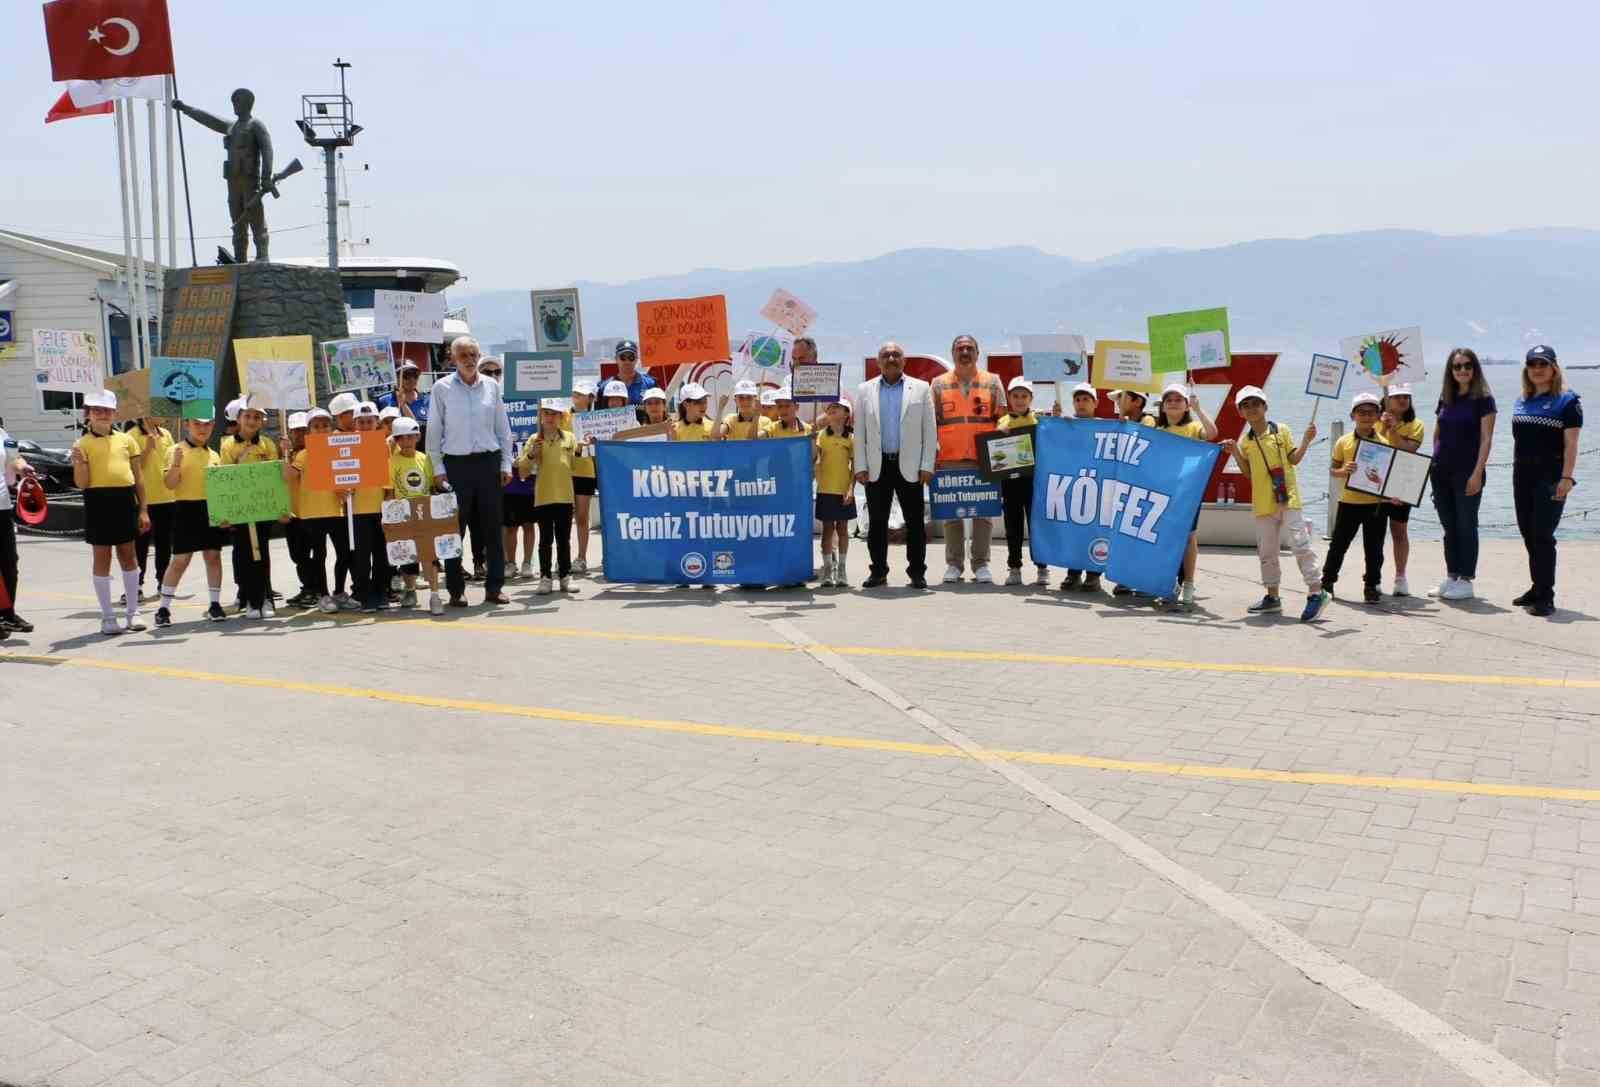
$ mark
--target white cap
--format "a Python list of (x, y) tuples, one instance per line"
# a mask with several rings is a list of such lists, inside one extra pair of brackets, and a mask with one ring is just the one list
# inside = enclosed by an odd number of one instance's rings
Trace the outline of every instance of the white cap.
[(1035, 390), (1033, 384), (1023, 376), (1020, 375), (1011, 379), (1007, 386), (1008, 392), (1020, 389), (1027, 390), (1031, 395)]
[(762, 391), (759, 396), (761, 406), (776, 406), (777, 400), (777, 394), (775, 390), (768, 389)]
[(791, 386), (782, 386), (774, 394), (774, 399), (776, 402), (793, 401), (794, 397)]
[(379, 412), (379, 419), (398, 419), (401, 413), (398, 407), (390, 406), (382, 408)]
[(573, 393), (578, 395), (595, 396), (597, 391), (597, 381), (585, 378), (575, 381), (573, 387)]
[(741, 380), (734, 385), (733, 392), (733, 396), (759, 396), (759, 391), (755, 383), (749, 380)]
[(1118, 391), (1116, 395), (1119, 399), (1123, 396), (1135, 396), (1146, 402), (1148, 401), (1148, 393), (1144, 391), (1135, 389), (1124, 389)]
[(364, 417), (378, 417), (379, 413), (375, 404), (369, 401), (363, 401), (358, 403), (355, 409), (355, 414), (357, 418)]
[(245, 401), (242, 397), (229, 402), (225, 407), (224, 414), (226, 421), (237, 421), (240, 412), (244, 409)]
[(1261, 400), (1265, 406), (1269, 403), (1262, 388), (1252, 385), (1240, 388), (1235, 397), (1235, 406), (1241, 406), (1244, 401), (1252, 398)]
[(84, 395), (82, 403), (84, 408), (99, 408), (111, 410), (115, 410), (117, 406), (117, 399), (116, 394), (108, 390), (99, 390)]
[(629, 396), (628, 388), (623, 382), (614, 379), (607, 382), (604, 387), (602, 395), (609, 398), (614, 396), (626, 398)]
[(1386, 396), (1398, 396), (1413, 397), (1412, 387), (1408, 384), (1401, 384), (1389, 385)]
[(1171, 383), (1164, 388), (1161, 396), (1162, 400), (1175, 393), (1189, 400), (1189, 391), (1187, 387), (1180, 383)]
[(391, 437), (415, 436), (420, 433), (419, 425), (415, 419), (402, 417), (395, 420), (391, 430)]
[(346, 392), (335, 395), (328, 404), (329, 415), (336, 416), (355, 411), (361, 401), (353, 394)]
[(288, 425), (289, 429), (303, 429), (307, 427), (309, 422), (308, 415), (306, 412), (296, 412), (288, 415)]
[(644, 391), (642, 398), (643, 401), (657, 400), (666, 401), (668, 398), (665, 390), (658, 387), (653, 387)]
[(540, 410), (564, 413), (570, 409), (570, 401), (566, 398), (550, 397), (540, 399)]
[(843, 407), (849, 413), (853, 414), (853, 406), (848, 398), (842, 394), (830, 402), (832, 404), (837, 404)]
[(1370, 392), (1360, 392), (1353, 397), (1351, 403), (1351, 411), (1353, 415), (1356, 408), (1365, 405), (1369, 405), (1375, 408), (1379, 408), (1381, 401), (1377, 394)]
[(701, 384), (695, 382), (689, 382), (680, 387), (679, 399), (684, 401), (708, 399), (709, 393)]
[(305, 417), (307, 426), (318, 418), (332, 420), (332, 416), (330, 412), (325, 409), (319, 408), (315, 408), (306, 413)]
[(1098, 390), (1091, 383), (1085, 382), (1080, 382), (1073, 387), (1072, 394), (1075, 397), (1080, 394), (1090, 395), (1098, 400)]

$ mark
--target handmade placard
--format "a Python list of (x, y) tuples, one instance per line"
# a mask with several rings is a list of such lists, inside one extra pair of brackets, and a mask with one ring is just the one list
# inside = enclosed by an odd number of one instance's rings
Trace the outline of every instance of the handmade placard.
[(395, 385), (395, 367), (390, 338), (383, 336), (367, 336), (328, 341), (321, 344), (321, 349), (325, 380), (330, 393), (388, 387)]
[(1411, 384), (1419, 382), (1425, 375), (1422, 328), (1414, 327), (1391, 329), (1342, 338), (1341, 353), (1354, 364), (1354, 370), (1367, 381), (1384, 388), (1391, 384)]
[(841, 393), (842, 364), (814, 363), (792, 365), (790, 384), (793, 400), (797, 402), (830, 403), (837, 401)]
[(1023, 360), (1023, 376), (1032, 381), (1046, 381), (1058, 383), (1076, 383), (1084, 380), (1086, 363), (1088, 357), (1086, 341), (1083, 336), (1071, 334), (1022, 334), (1020, 338), (1020, 348)]
[(151, 370), (136, 370), (110, 376), (105, 379), (104, 388), (117, 396), (117, 406), (114, 421), (128, 421), (143, 418), (151, 413), (151, 401), (149, 393)]
[(1344, 483), (1347, 489), (1399, 501), (1409, 506), (1420, 506), (1433, 462), (1431, 457), (1372, 441), (1358, 440), (1354, 458), (1354, 470)]
[(1132, 341), (1096, 341), (1091, 380), (1097, 389), (1117, 389), (1156, 392), (1160, 387), (1153, 375), (1149, 344)]
[(669, 420), (659, 423), (645, 425), (617, 432), (614, 436), (614, 440), (628, 442), (646, 442), (669, 441), (675, 424)]
[(387, 500), (382, 504), (381, 517), (389, 562), (396, 566), (410, 563), (429, 564), (460, 558), (462, 553), (457, 500), (455, 494), (446, 493), (430, 496)]
[(104, 388), (104, 367), (97, 337), (94, 333), (71, 330), (33, 329), (33, 356), (36, 384), (41, 390), (86, 393), (98, 391)]
[(585, 346), (582, 330), (581, 312), (578, 289), (574, 287), (554, 290), (535, 290), (531, 292), (533, 324), (536, 348), (540, 351), (565, 351), (575, 356), (584, 354)]
[(976, 436), (980, 475), (987, 480), (994, 481), (1032, 473), (1035, 463), (1035, 447), (1036, 427), (1023, 427), (1010, 430), (981, 433)]
[(554, 397), (570, 397), (572, 390), (573, 353), (565, 350), (542, 350), (531, 352), (506, 352), (503, 356), (504, 372), (502, 385), (504, 398), (509, 401), (526, 401)]
[(277, 521), (291, 513), (290, 495), (287, 482), (283, 479), (283, 462), (272, 460), (230, 465), (213, 465), (206, 469), (206, 496), (208, 520), (211, 525), (242, 525), (266, 521)]
[(389, 459), (388, 446), (382, 431), (366, 431), (314, 434), (308, 435), (305, 486), (314, 491), (330, 491), (389, 486)]
[(636, 410), (631, 407), (619, 407), (577, 413), (572, 416), (571, 430), (576, 441), (580, 444), (591, 438), (596, 441), (613, 440), (620, 431), (635, 428), (638, 424)]
[(1229, 322), (1226, 307), (1151, 316), (1146, 321), (1153, 373), (1160, 374), (1228, 366), (1230, 362)]
[(446, 300), (444, 294), (377, 289), (373, 291), (374, 333), (401, 342), (443, 343)]
[(1341, 396), (1346, 375), (1350, 365), (1346, 359), (1320, 354), (1313, 354), (1305, 390), (1309, 396), (1331, 399), (1337, 399)]
[(692, 298), (645, 301), (636, 304), (642, 363), (648, 367), (687, 363), (720, 361), (729, 358), (729, 340), (726, 299), (722, 294)]
[(788, 291), (778, 287), (760, 311), (763, 317), (796, 336), (803, 336), (814, 322), (817, 315), (815, 309)]

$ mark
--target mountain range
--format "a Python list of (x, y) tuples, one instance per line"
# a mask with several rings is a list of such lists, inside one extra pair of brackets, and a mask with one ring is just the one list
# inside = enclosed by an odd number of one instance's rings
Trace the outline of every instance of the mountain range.
[[(856, 361), (889, 337), (913, 351), (945, 354), (955, 333), (972, 332), (987, 351), (1015, 350), (1022, 333), (1077, 332), (1090, 338), (1143, 339), (1148, 315), (1226, 305), (1234, 350), (1275, 350), (1288, 355), (1338, 351), (1340, 337), (1392, 327), (1421, 325), (1430, 370), (1436, 370), (1449, 346), (1467, 344), (1486, 357), (1517, 358), (1534, 342), (1552, 342), (1565, 360), (1581, 361), (1600, 353), (1600, 231), (1543, 228), (1482, 235), (1441, 235), (1417, 231), (1387, 230), (1253, 241), (1198, 250), (1146, 249), (1084, 262), (1026, 247), (967, 250), (908, 248), (866, 260), (737, 270), (703, 269), (615, 284), (580, 282), (585, 336), (634, 336), (636, 301), (719, 293), (727, 296), (731, 335), (766, 327), (758, 312), (774, 288), (785, 287), (819, 311), (814, 330), (824, 359)], [(530, 303), (526, 290), (453, 291), (451, 305), (464, 305), (475, 334), (485, 343), (530, 338)]]

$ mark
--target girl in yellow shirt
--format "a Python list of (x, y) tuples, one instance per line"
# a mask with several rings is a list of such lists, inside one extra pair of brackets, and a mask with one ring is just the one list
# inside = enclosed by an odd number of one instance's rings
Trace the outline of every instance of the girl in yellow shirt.
[[(1380, 439), (1393, 447), (1409, 451), (1419, 449), (1425, 437), (1424, 423), (1416, 417), (1410, 385), (1394, 385), (1389, 388), (1377, 429)], [(1393, 551), (1394, 571), (1393, 596), (1406, 597), (1410, 593), (1406, 574), (1410, 548), (1408, 521), (1413, 507), (1397, 500), (1392, 500), (1382, 508), (1388, 521)]]
[(755, 383), (747, 380), (736, 383), (734, 390), (735, 412), (728, 414), (722, 421), (718, 434), (719, 440), (742, 440), (757, 439), (770, 436), (772, 424), (760, 411), (759, 394)]
[[(220, 526), (233, 529), (234, 569), (247, 619), (275, 618), (271, 597), (270, 543), (274, 523), (264, 521), (249, 525)], [(261, 432), (266, 420), (264, 411), (247, 403), (238, 414), (238, 436), (222, 441), (221, 462), (225, 465), (258, 463), (280, 460), (278, 443)], [(252, 548), (251, 527), (255, 529), (256, 544)], [(281, 521), (288, 523), (287, 515)]]
[(771, 431), (772, 437), (805, 437), (810, 435), (812, 428), (799, 418), (797, 404), (790, 389), (786, 387), (778, 390), (775, 395), (777, 412)]
[[(574, 525), (576, 530), (577, 554), (573, 562), (573, 574), (581, 576), (588, 572), (587, 559), (590, 535), (591, 504), (597, 491), (596, 469), (592, 446), (580, 445), (575, 456), (573, 468), (574, 502)], [(593, 386), (586, 383), (575, 386), (572, 399), (574, 413), (591, 411), (594, 401)]]
[(689, 382), (682, 387), (679, 394), (679, 418), (674, 427), (672, 441), (703, 441), (712, 440), (718, 436), (712, 422), (707, 416), (709, 392), (698, 383)]
[[(141, 470), (141, 449), (134, 435), (113, 430), (117, 401), (114, 392), (100, 391), (83, 396), (88, 431), (72, 446), (71, 455), (75, 485), (83, 491), (86, 541), (92, 547), (92, 580), (101, 615), (102, 635), (110, 636), (147, 629), (138, 621), (139, 573), (133, 541), (150, 526)], [(113, 550), (117, 556), (125, 592), (125, 622), (119, 625), (112, 610), (110, 567)]]
[[(1155, 427), (1193, 440), (1211, 442), (1217, 437), (1217, 428), (1196, 398), (1190, 398), (1188, 387), (1175, 383), (1164, 388), (1160, 405), (1160, 414), (1155, 423)], [(1198, 537), (1197, 533), (1199, 514), (1198, 510), (1190, 533), (1181, 567), (1180, 601), (1183, 607), (1193, 607), (1195, 602), (1195, 575), (1198, 558)], [(1158, 606), (1165, 601), (1157, 600)]]
[(574, 501), (573, 466), (577, 445), (571, 432), (562, 428), (565, 413), (558, 401), (547, 399), (541, 403), (539, 432), (529, 439), (515, 465), (519, 477), (525, 479), (537, 469), (534, 499), (534, 516), (539, 529), (538, 549), (541, 575), (537, 592), (545, 596), (552, 592), (552, 545), (555, 549), (561, 592), (571, 592), (570, 536)]
[[(348, 610), (354, 606), (342, 591), (336, 596), (330, 594), (326, 563), (328, 544), (332, 542), (336, 556), (337, 569), (347, 569), (350, 561), (349, 535), (343, 511), (343, 498), (339, 493), (329, 490), (314, 490), (303, 485), (303, 476), (307, 470), (308, 450), (302, 447), (284, 466), (285, 479), (300, 488), (299, 515), (303, 544), (307, 548), (306, 573), (311, 579), (308, 588), (317, 595), (317, 606), (322, 613), (331, 614), (341, 609), (340, 597)], [(328, 411), (319, 408), (307, 413), (308, 435), (327, 434), (335, 431), (333, 417)]]
[(850, 404), (842, 398), (826, 407), (823, 426), (815, 432), (815, 471), (817, 490), (814, 515), (820, 524), (823, 571), (820, 584), (824, 587), (850, 587), (847, 572), (847, 555), (851, 521), (857, 517), (854, 498), (853, 453), (854, 443)]
[[(1383, 558), (1383, 532), (1384, 516), (1381, 501), (1377, 496), (1347, 487), (1337, 505), (1334, 525), (1322, 574), (1322, 589), (1332, 595), (1348, 549), (1358, 532), (1362, 537), (1365, 567), (1363, 597), (1367, 604), (1381, 603), (1380, 581)], [(1383, 442), (1376, 428), (1381, 414), (1381, 402), (1378, 395), (1367, 391), (1354, 395), (1350, 414), (1356, 429), (1336, 440), (1331, 453), (1331, 476), (1348, 479), (1356, 469), (1355, 455), (1359, 441)]]
[(210, 524), (206, 500), (207, 469), (220, 464), (220, 455), (208, 446), (214, 427), (214, 418), (207, 404), (207, 418), (185, 420), (186, 438), (169, 449), (163, 467), (164, 484), (173, 492), (173, 557), (160, 586), (161, 600), (155, 615), (155, 626), (164, 627), (171, 625), (171, 606), (178, 587), (196, 552), (202, 553), (209, 595), (208, 620), (220, 623), (228, 618), (220, 603), (222, 584), (221, 548), (227, 544), (227, 533)]
[(151, 527), (136, 539), (136, 550), (141, 576), (141, 593), (152, 547), (155, 553), (155, 584), (159, 590), (172, 555), (173, 516), (175, 503), (173, 494), (164, 482), (164, 468), (168, 453), (174, 446), (173, 434), (161, 426), (158, 419), (148, 416), (137, 421), (136, 426), (129, 431), (140, 443), (143, 481)]

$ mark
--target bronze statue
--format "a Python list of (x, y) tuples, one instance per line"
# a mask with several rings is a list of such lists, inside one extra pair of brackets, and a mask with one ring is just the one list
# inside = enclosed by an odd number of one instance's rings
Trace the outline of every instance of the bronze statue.
[(206, 127), (223, 135), (227, 158), (223, 173), (228, 185), (229, 212), (232, 218), (233, 260), (240, 263), (245, 262), (247, 228), (255, 243), (255, 261), (268, 262), (268, 237), (262, 197), (270, 193), (276, 196), (271, 139), (265, 125), (251, 115), (255, 99), (253, 92), (241, 87), (233, 92), (231, 99), (236, 119), (231, 123), (177, 100), (171, 102), (172, 107)]

